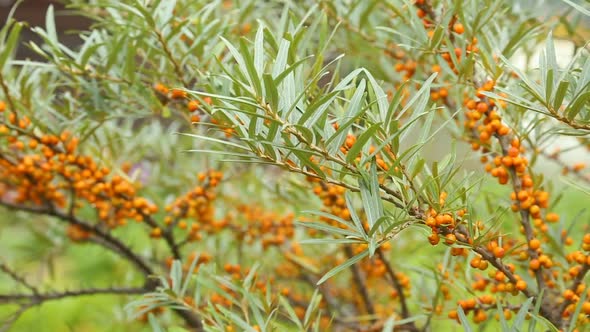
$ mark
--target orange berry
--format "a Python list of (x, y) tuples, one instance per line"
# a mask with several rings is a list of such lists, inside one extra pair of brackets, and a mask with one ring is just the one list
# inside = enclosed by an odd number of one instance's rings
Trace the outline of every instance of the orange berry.
[(518, 156), (520, 152), (518, 148), (514, 147), (510, 147), (508, 150), (508, 155), (513, 158)]
[(458, 317), (458, 312), (455, 310), (453, 310), (448, 313), (448, 317), (451, 319), (457, 319)]
[(559, 217), (560, 218), (558, 214), (551, 212), (546, 214), (546, 218), (545, 219), (549, 222), (555, 222), (559, 221)]
[(538, 216), (540, 212), (540, 207), (537, 205), (533, 205), (529, 208), (529, 212), (534, 216)]
[(497, 130), (498, 135), (502, 136), (507, 135), (510, 131), (510, 129), (506, 126), (501, 126), (498, 130), (498, 132)]
[(528, 191), (522, 190), (518, 192), (517, 197), (519, 201), (526, 201), (528, 199), (529, 195)]
[(585, 164), (580, 162), (581, 163), (577, 163), (572, 166), (572, 169), (575, 171), (579, 171), (585, 168), (586, 166)]
[(503, 258), (505, 254), (505, 250), (501, 247), (495, 247), (493, 251), (495, 257), (499, 258)]
[(154, 89), (158, 92), (165, 95), (168, 94), (169, 90), (166, 86), (160, 83), (158, 83), (154, 85)]
[(242, 35), (244, 35), (248, 34), (251, 30), (252, 27), (250, 23), (246, 22), (248, 23), (246, 23), (242, 26), (241, 31)]
[(480, 133), (479, 138), (482, 142), (486, 142), (487, 141), (490, 139), (490, 134), (488, 132), (484, 131)]
[(428, 217), (425, 222), (426, 225), (430, 227), (433, 227), (437, 225), (436, 219), (432, 217)]
[(6, 109), (6, 104), (5, 102), (0, 100), (0, 112), (4, 112)]
[(479, 102), (476, 107), (477, 111), (481, 112), (479, 113), (484, 113), (488, 111), (489, 107), (487, 103), (483, 102)]
[(445, 236), (445, 239), (446, 237), (445, 243), (449, 245), (451, 245), (456, 242), (456, 236), (454, 234), (450, 233)]
[(157, 228), (153, 228), (150, 234), (151, 237), (155, 238), (159, 238), (161, 236), (162, 232), (162, 230), (160, 228), (156, 227)]
[(478, 269), (482, 270), (482, 271), (487, 269), (488, 267), (488, 262), (484, 260), (481, 260), (479, 263)]
[(475, 315), (474, 318), (474, 322), (479, 323), (483, 322), (487, 320), (487, 314), (482, 310), (478, 310)]
[(476, 257), (473, 258), (470, 262), (470, 266), (474, 268), (478, 268), (479, 266), (480, 261), (481, 263), (481, 258), (476, 256)]
[(520, 291), (522, 291), (526, 289), (527, 287), (527, 285), (525, 281), (521, 280), (520, 280), (518, 281), (517, 281), (516, 285), (516, 289)]
[(571, 300), (576, 296), (574, 292), (572, 290), (568, 289), (564, 291), (563, 295), (566, 300)]
[(199, 102), (196, 100), (190, 100), (187, 105), (188, 109), (190, 112), (194, 112), (194, 111), (198, 110), (199, 106)]
[(187, 96), (187, 92), (183, 90), (179, 89), (172, 89), (171, 92), (171, 98), (175, 99), (179, 99), (186, 98)]
[(465, 28), (464, 28), (463, 24), (459, 23), (455, 23), (453, 26), (453, 31), (458, 34), (463, 34), (465, 32)]
[(430, 244), (433, 245), (437, 245), (439, 243), (440, 239), (439, 235), (435, 233), (432, 233), (428, 238)]

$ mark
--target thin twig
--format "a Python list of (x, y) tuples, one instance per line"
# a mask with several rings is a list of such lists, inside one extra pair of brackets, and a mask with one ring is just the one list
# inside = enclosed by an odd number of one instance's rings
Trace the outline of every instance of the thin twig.
[(61, 292), (55, 292), (43, 293), (37, 292), (37, 294), (24, 294), (20, 293), (16, 294), (0, 294), (0, 303), (12, 303), (22, 301), (26, 301), (38, 305), (46, 301), (57, 300), (65, 298), (104, 294), (117, 295), (122, 295), (143, 294), (150, 290), (145, 287), (111, 287), (109, 288), (91, 288), (75, 290), (68, 290)]
[(169, 59), (173, 66), (178, 79), (181, 81), (184, 86), (184, 87), (188, 88), (189, 86), (188, 82), (184, 79), (184, 75), (181, 68), (180, 64), (177, 62), (168, 46), (168, 45), (160, 31), (154, 30), (154, 32), (156, 35), (158, 40), (161, 45), (163, 50), (167, 57)]
[(5, 273), (10, 276), (10, 278), (17, 282), (17, 283), (22, 285), (28, 289), (34, 293), (32, 294), (38, 294), (38, 289), (34, 286), (27, 282), (24, 277), (23, 277), (18, 274), (7, 265), (4, 263), (0, 263), (0, 270), (1, 270)]
[[(377, 255), (384, 265), (393, 287), (398, 294), (400, 301), (401, 307), (402, 313), (401, 311), (402, 318), (409, 318), (410, 314), (409, 309), (407, 305), (407, 300), (405, 295), (404, 290), (397, 277), (391, 265), (385, 256), (381, 248), (377, 248), (376, 251)], [(409, 329), (413, 331), (418, 331), (417, 327), (415, 326), (414, 322), (409, 322)]]
[[(176, 242), (174, 237), (173, 230), (169, 228), (163, 228), (162, 231), (162, 235), (172, 254), (174, 258), (178, 260), (182, 260), (182, 256), (180, 252), (180, 243)], [(153, 228), (159, 227), (155, 220), (148, 214), (141, 213), (144, 220), (147, 224)]]
[(118, 239), (114, 237), (108, 232), (105, 231), (97, 225), (92, 224), (60, 211), (52, 207), (35, 207), (11, 203), (0, 200), (0, 205), (10, 209), (24, 211), (31, 213), (52, 216), (64, 221), (70, 224), (78, 226), (87, 231), (101, 238), (110, 244), (111, 244), (114, 252), (132, 262), (144, 275), (148, 276), (153, 274), (153, 270), (149, 267), (139, 255), (135, 253), (125, 244)]
[[(362, 298), (366, 310), (369, 315), (374, 315), (375, 311), (374, 306), (370, 297), (366, 286), (365, 279), (362, 273), (359, 269), (358, 265), (354, 264), (350, 266), (352, 274), (353, 280)], [(350, 258), (354, 256), (351, 246), (346, 245), (344, 248), (346, 255)]]
[[(55, 217), (70, 224), (78, 226), (91, 233), (102, 241), (104, 241), (103, 247), (109, 249), (133, 264), (143, 273), (146, 279), (146, 285), (141, 289), (153, 290), (155, 287), (154, 279), (149, 278), (155, 274), (151, 267), (147, 265), (143, 258), (137, 254), (129, 247), (118, 239), (113, 236), (108, 232), (98, 226), (79, 219), (75, 216), (71, 216), (52, 207), (35, 207), (11, 203), (0, 200), (0, 205), (10, 209), (24, 211), (35, 214), (46, 215)], [(203, 325), (200, 316), (192, 312), (180, 309), (173, 309), (190, 327), (194, 327), (196, 331), (203, 331)], [(54, 295), (54, 297), (60, 298), (59, 295)], [(79, 295), (87, 295), (82, 293)]]
[[(520, 209), (521, 223), (524, 229), (527, 243), (534, 238), (534, 232), (530, 220), (530, 215), (529, 211), (524, 209)], [(522, 190), (522, 185), (520, 180), (516, 173), (515, 167), (509, 167), (508, 169), (513, 187), (513, 190), (516, 194)], [(539, 291), (546, 288), (543, 273), (542, 267), (540, 267), (534, 271), (537, 284)], [(496, 135), (502, 150), (503, 155), (508, 155), (508, 151), (510, 144), (508, 140), (510, 138), (505, 136), (504, 137)], [(528, 250), (528, 254), (534, 259), (538, 259), (539, 255), (537, 251), (532, 249), (529, 246)]]
[(13, 99), (11, 95), (8, 87), (5, 81), (3, 73), (0, 70), (0, 86), (9, 105), (11, 107), (11, 111), (16, 115), (17, 115), (16, 108), (16, 104)]

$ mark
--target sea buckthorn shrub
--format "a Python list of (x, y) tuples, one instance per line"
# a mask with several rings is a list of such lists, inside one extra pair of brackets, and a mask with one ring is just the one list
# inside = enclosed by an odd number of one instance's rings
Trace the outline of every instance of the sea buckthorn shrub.
[[(70, 298), (101, 317), (72, 313), (83, 319), (48, 320), (47, 330), (88, 329), (83, 320), (100, 320), (99, 330), (254, 331), (364, 331), (523, 330), (586, 331), (590, 325), (590, 228), (585, 204), (589, 199), (590, 103), (589, 8), (570, 0), (541, 7), (533, 1), (367, 0), (238, 1), (234, 0), (70, 1), (70, 9), (94, 20), (91, 29), (79, 32), (83, 43), (75, 49), (62, 44), (55, 29), (55, 12), (49, 7), (45, 27), (31, 27), (43, 42), (27, 44), (45, 60), (38, 62), (13, 58), (25, 23), (10, 18), (0, 32), (0, 245), (0, 308), (10, 313), (1, 320), (3, 330), (31, 330), (43, 310)], [(572, 60), (564, 64), (553, 41), (568, 40), (574, 49)], [(513, 64), (519, 54), (529, 59), (540, 46), (539, 60), (520, 67)], [(112, 299), (104, 302), (83, 302), (97, 297)]]

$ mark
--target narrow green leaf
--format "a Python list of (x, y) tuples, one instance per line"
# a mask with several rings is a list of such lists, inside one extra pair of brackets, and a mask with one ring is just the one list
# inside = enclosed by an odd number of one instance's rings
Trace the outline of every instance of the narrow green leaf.
[(179, 292), (179, 296), (184, 296), (187, 290), (189, 285), (198, 262), (200, 257), (200, 253), (199, 255), (198, 253), (192, 261), (190, 266), (186, 273), (185, 279)]
[(254, 60), (244, 38), (242, 38), (239, 43), (240, 45), (240, 52), (243, 57), (244, 62), (249, 79), (250, 83), (253, 87), (257, 97), (261, 97), (263, 94), (262, 84), (260, 80), (261, 77), (258, 74), (258, 72), (255, 66)]
[(360, 237), (364, 239), (366, 242), (368, 239), (363, 224), (361, 220), (356, 212), (353, 201), (351, 193), (347, 191), (346, 193), (345, 191), (345, 198), (347, 209), (349, 210), (354, 227), (351, 227), (351, 229), (355, 229)]
[(473, 331), (462, 308), (461, 306), (458, 306), (457, 312), (458, 310), (458, 316), (462, 326), (465, 332), (473, 332)]
[(52, 44), (55, 45), (59, 45), (58, 41), (56, 28), (55, 21), (54, 10), (53, 5), (49, 5), (49, 6), (46, 13), (46, 18), (45, 18), (47, 37)]
[(323, 245), (344, 244), (363, 244), (367, 242), (365, 241), (353, 238), (312, 238), (310, 239), (305, 239), (298, 241), (301, 244), (312, 244)]
[(502, 327), (502, 331), (508, 332), (510, 329), (508, 324), (504, 315), (504, 311), (503, 307), (501, 303), (501, 300), (497, 300), (496, 302), (497, 308), (497, 314), (499, 318), (501, 327)]
[(277, 90), (277, 86), (273, 80), (271, 75), (269, 74), (263, 74), (263, 80), (264, 82), (266, 102), (270, 104), (271, 109), (275, 112), (278, 112), (279, 99), (279, 95)]
[(414, 178), (421, 172), (424, 167), (425, 163), (425, 159), (419, 158), (415, 166), (413, 168), (411, 175), (412, 178)]
[(378, 229), (379, 229), (381, 225), (387, 221), (393, 220), (391, 216), (383, 216), (378, 219), (377, 219), (373, 225), (369, 230), (368, 235), (369, 237), (373, 237), (374, 233), (375, 235)]
[(295, 150), (291, 150), (293, 154), (297, 157), (301, 165), (306, 167), (314, 171), (320, 178), (325, 179), (326, 177), (325, 173), (324, 173), (318, 165), (310, 160), (311, 154), (306, 152), (303, 152)]
[[(430, 88), (431, 84), (438, 74), (436, 72), (432, 74), (427, 79), (422, 86), (407, 103), (401, 111), (397, 114), (396, 120), (399, 120), (413, 105), (417, 101), (421, 98), (428, 98), (430, 92)], [(424, 110), (417, 108), (415, 113), (419, 113)]]
[(148, 313), (148, 320), (152, 329), (153, 332), (165, 332), (165, 331), (160, 325), (158, 321), (153, 313)]
[(573, 120), (580, 112), (588, 101), (590, 101), (590, 91), (585, 91), (587, 92), (583, 93), (573, 100), (571, 104), (567, 107), (566, 112), (566, 116), (569, 120)]
[(309, 55), (297, 61), (291, 65), (283, 71), (276, 75), (273, 74), (275, 84), (278, 85), (283, 82), (284, 79), (302, 64), (309, 60), (309, 59), (313, 57), (313, 55)]
[(124, 68), (126, 69), (125, 74), (126, 72), (126, 78), (131, 81), (133, 81), (135, 77), (137, 69), (136, 62), (136, 55), (134, 51), (134, 46), (136, 45), (131, 45), (131, 47), (126, 47), (124, 51), (125, 53), (125, 63)]
[(299, 120), (298, 124), (304, 125), (308, 127), (313, 127), (317, 120), (324, 115), (330, 105), (339, 93), (346, 88), (348, 84), (362, 72), (362, 69), (356, 69), (339, 82), (337, 86), (328, 94), (321, 98), (315, 103), (307, 108), (304, 113)]
[(587, 296), (587, 292), (582, 292), (582, 294), (576, 306), (573, 314), (570, 319), (570, 322), (568, 328), (568, 332), (573, 332), (578, 326), (577, 322), (581, 311), (582, 307), (586, 301)]
[(344, 229), (337, 227), (332, 226), (325, 223), (317, 222), (305, 221), (307, 222), (297, 222), (298, 225), (305, 227), (314, 229), (325, 232), (329, 234), (336, 235), (349, 236), (359, 238), (363, 238), (358, 233), (348, 229)]
[(531, 297), (526, 300), (521, 306), (514, 320), (513, 324), (513, 328), (515, 327), (520, 329), (520, 328), (524, 321), (531, 305), (534, 299), (535, 298)]
[(310, 300), (304, 316), (303, 324), (307, 326), (310, 322), (310, 320), (314, 311), (316, 311), (316, 310), (319, 305), (322, 298), (321, 294), (317, 288), (316, 288)]
[(578, 11), (587, 16), (590, 16), (590, 9), (587, 9), (576, 3), (570, 0), (562, 0), (565, 2), (576, 9)]
[(282, 39), (279, 45), (279, 49), (276, 57), (274, 61), (272, 77), (275, 79), (282, 73), (284, 72), (287, 65), (288, 59), (288, 53), (290, 45), (289, 41), (285, 39)]
[(242, 150), (250, 151), (250, 149), (249, 148), (226, 140), (218, 139), (211, 137), (197, 134), (185, 133), (177, 133), (180, 135), (197, 138), (198, 139), (202, 139), (208, 141), (217, 143), (235, 148)]
[(373, 228), (375, 222), (383, 216), (383, 207), (381, 199), (375, 160), (373, 159), (371, 163), (370, 173), (362, 172), (359, 181), (359, 186), (364, 210), (367, 216), (367, 221), (369, 225), (369, 229)]
[(555, 92), (553, 98), (552, 106), (555, 111), (558, 112), (562, 104), (565, 97), (570, 84), (568, 80), (564, 80), (559, 83), (558, 87)]
[(280, 305), (284, 308), (290, 320), (291, 321), (296, 324), (298, 329), (302, 331), (304, 330), (304, 328), (294, 309), (287, 299), (283, 296), (279, 296), (279, 301)]
[(369, 141), (373, 137), (375, 132), (381, 128), (381, 122), (373, 125), (366, 130), (358, 137), (356, 141), (347, 153), (346, 157), (346, 161), (352, 164), (359, 154), (363, 148)]
[[(249, 74), (249, 70), (245, 60), (240, 51), (234, 47), (234, 45), (226, 39), (222, 37), (220, 37), (220, 38), (225, 45), (236, 62), (237, 62), (239, 71), (241, 72), (244, 78), (248, 79), (249, 82), (252, 87), (254, 84), (252, 81), (252, 79)], [(252, 63), (249, 64), (252, 66)]]
[[(306, 210), (301, 213), (314, 215), (330, 219), (335, 221), (347, 227), (348, 228), (354, 229), (355, 225), (349, 221), (341, 218), (337, 216), (326, 212), (313, 210)], [(349, 192), (345, 193), (345, 196), (349, 194), (347, 193)]]
[(23, 27), (23, 23), (15, 23), (13, 24), (9, 23), (2, 29), (7, 29), (11, 27), (10, 33), (5, 43), (2, 41), (0, 53), (0, 71), (6, 63), (8, 58), (14, 53), (18, 42), (19, 41), (20, 33)]
[[(533, 311), (532, 315), (538, 315), (539, 312), (543, 301), (543, 297), (544, 295), (545, 289), (541, 289), (536, 301)], [(529, 332), (533, 332), (535, 331), (536, 323), (536, 319), (529, 324)]]
[(256, 34), (254, 46), (254, 66), (256, 70), (258, 77), (262, 77), (264, 69), (264, 24), (260, 23)]
[(371, 88), (375, 94), (374, 98), (375, 98), (377, 104), (380, 117), (379, 121), (384, 121), (387, 119), (389, 106), (388, 104), (387, 95), (383, 90), (371, 73), (367, 70), (365, 70), (365, 74), (369, 80)]
[(180, 261), (179, 260), (175, 260), (172, 265), (170, 273), (170, 277), (172, 284), (172, 290), (175, 294), (179, 294), (181, 288), (182, 282), (182, 265)]
[(521, 45), (528, 41), (533, 35), (542, 31), (540, 24), (531, 24), (530, 19), (525, 22), (521, 23), (515, 34), (511, 38), (508, 42), (504, 47), (501, 53), (504, 57), (509, 58), (513, 55), (515, 51), (519, 49)]
[(255, 332), (257, 331), (249, 324), (239, 315), (228, 309), (220, 305), (216, 305), (215, 308), (220, 311), (232, 322), (237, 325), (243, 330), (240, 331)]
[(553, 90), (553, 85), (554, 77), (554, 73), (553, 69), (548, 69), (547, 72), (545, 79), (545, 99), (548, 104), (551, 102), (551, 97), (554, 91)]
[(442, 25), (437, 25), (433, 36), (429, 43), (429, 50), (433, 50), (437, 49), (441, 41), (442, 41), (445, 30)]
[(347, 126), (351, 126), (358, 117), (363, 113), (362, 103), (364, 92), (365, 94), (366, 81), (362, 79), (355, 91), (351, 99), (345, 114), (340, 120), (341, 122), (345, 122), (345, 125), (338, 129), (335, 134), (330, 137), (326, 140), (326, 144), (330, 146), (329, 150), (331, 154), (336, 154), (340, 149), (342, 145), (346, 139)]
[(365, 249), (360, 253), (350, 258), (346, 261), (340, 265), (327, 272), (317, 283), (317, 285), (319, 285), (323, 283), (327, 280), (351, 266), (366, 257), (369, 253), (367, 249)]

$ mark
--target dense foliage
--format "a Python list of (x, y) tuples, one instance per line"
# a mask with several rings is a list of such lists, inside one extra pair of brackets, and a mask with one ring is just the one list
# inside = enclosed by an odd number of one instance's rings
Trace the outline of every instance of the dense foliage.
[[(573, 1), (540, 4), (536, 1), (486, 0), (303, 0), (299, 1), (191, 0), (69, 0), (70, 9), (93, 20), (92, 29), (80, 32), (84, 44), (75, 50), (59, 42), (53, 9), (48, 9), (45, 27), (31, 27), (44, 43), (27, 45), (45, 59), (39, 62), (13, 58), (25, 23), (10, 19), (0, 32), (0, 248), (0, 292), (1, 330), (26, 330), (35, 308), (71, 298), (121, 297), (125, 306), (113, 299), (97, 321), (112, 321), (96, 330), (293, 331), (436, 331), (461, 329), (587, 331), (590, 325), (590, 233), (589, 212), (583, 209), (590, 193), (590, 175), (584, 168), (590, 152), (590, 62), (588, 36), (590, 8)], [(575, 54), (566, 65), (556, 54), (555, 39), (570, 41)], [(529, 60), (541, 44), (540, 61), (516, 67), (512, 59), (519, 55)], [(554, 148), (558, 143), (567, 145), (568, 155)], [(554, 177), (555, 165), (564, 173)]]

